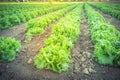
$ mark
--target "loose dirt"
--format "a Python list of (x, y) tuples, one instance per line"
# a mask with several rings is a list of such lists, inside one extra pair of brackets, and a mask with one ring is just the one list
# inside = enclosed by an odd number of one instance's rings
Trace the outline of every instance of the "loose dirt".
[[(35, 55), (38, 54), (39, 50), (43, 47), (44, 47), (44, 40), (50, 36), (52, 26), (57, 23), (55, 23), (47, 28), (46, 29), (44, 34), (40, 36), (34, 36), (30, 42), (31, 43), (25, 43), (24, 40), (26, 30), (24, 29), (25, 25), (21, 25), (21, 32), (19, 29), (15, 29), (16, 32), (14, 32), (14, 27), (3, 32), (0, 32), (0, 35), (12, 37), (12, 36), (22, 42), (22, 48), (21, 50), (17, 55), (16, 59), (13, 61), (12, 62), (0, 61), (0, 80), (120, 80), (120, 69), (119, 67), (107, 66), (101, 65), (96, 62), (92, 55), (93, 55), (94, 47), (90, 38), (90, 26), (89, 26), (85, 17), (85, 13), (83, 11), (82, 18), (82, 19), (80, 27), (80, 31), (81, 33), (78, 39), (71, 50), (71, 61), (69, 71), (59, 74), (49, 70), (44, 69), (40, 70), (39, 70), (34, 67), (33, 60)], [(15, 33), (14, 35), (12, 34)], [(9, 31), (10, 30), (12, 31)], [(16, 31), (17, 30), (19, 31)]]
[(22, 24), (14, 26), (11, 28), (5, 30), (1, 30), (0, 32), (0, 36), (3, 36), (15, 38), (21, 42), (24, 38), (26, 31), (25, 27), (25, 23), (22, 23)]

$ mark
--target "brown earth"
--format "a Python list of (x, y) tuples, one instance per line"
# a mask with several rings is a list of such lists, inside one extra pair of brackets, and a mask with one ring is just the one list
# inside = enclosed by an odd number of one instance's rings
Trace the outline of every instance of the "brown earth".
[(25, 27), (25, 23), (21, 23), (23, 24), (13, 26), (13, 27), (5, 30), (1, 30), (0, 32), (0, 36), (3, 36), (15, 38), (20, 41), (22, 41), (24, 38), (26, 31)]
[(51, 24), (47, 29), (46, 27), (45, 33), (40, 36), (37, 36), (33, 37), (30, 43), (25, 43), (24, 41), (26, 29), (25, 31), (25, 24), (18, 25), (17, 27), (13, 27), (11, 28), (0, 32), (0, 35), (5, 36), (13, 37), (22, 42), (22, 48), (21, 50), (14, 61), (10, 62), (2, 61), (0, 61), (0, 80), (120, 80), (120, 67), (108, 66), (98, 64), (92, 56), (94, 48), (94, 47), (90, 38), (90, 31), (89, 26), (85, 17), (85, 13), (83, 11), (82, 18), (82, 19), (80, 27), (80, 31), (81, 33), (78, 39), (71, 50), (71, 61), (69, 71), (59, 74), (52, 71), (43, 69), (44, 70), (39, 70), (34, 67), (33, 60), (35, 56), (44, 45), (44, 40), (50, 36), (51, 29), (53, 25), (57, 23), (58, 22)]

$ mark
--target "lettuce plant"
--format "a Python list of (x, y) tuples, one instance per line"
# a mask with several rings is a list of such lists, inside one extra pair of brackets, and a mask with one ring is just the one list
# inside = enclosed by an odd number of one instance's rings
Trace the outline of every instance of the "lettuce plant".
[(35, 57), (34, 64), (36, 67), (37, 68), (41, 69), (44, 68), (52, 70), (56, 72), (62, 73), (61, 72), (69, 70), (68, 69), (70, 60), (69, 59), (70, 56), (68, 55), (71, 54), (67, 51), (66, 51), (59, 46), (51, 45), (49, 46), (48, 46), (42, 49), (39, 54)]
[(20, 20), (18, 16), (14, 14), (13, 16), (12, 14), (9, 18), (9, 22), (10, 21), (12, 25), (20, 24)]
[(0, 37), (0, 59), (9, 61), (13, 61), (15, 59), (16, 55), (16, 53), (20, 50), (21, 46), (20, 42), (16, 41), (15, 39), (3, 37)]
[(3, 29), (1, 30), (6, 29), (12, 26), (12, 24), (9, 20), (9, 16), (7, 16), (5, 17), (0, 19), (0, 29)]

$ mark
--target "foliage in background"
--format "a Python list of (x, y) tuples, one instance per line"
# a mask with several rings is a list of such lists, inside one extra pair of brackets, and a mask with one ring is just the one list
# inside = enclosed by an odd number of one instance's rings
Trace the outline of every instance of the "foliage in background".
[(59, 5), (53, 4), (54, 5), (46, 4), (39, 4), (41, 5), (37, 4), (0, 4), (0, 28), (1, 30), (9, 28), (15, 25), (19, 24), (23, 22), (25, 22), (29, 20), (38, 16), (39, 16), (55, 11), (59, 9), (61, 9), (67, 6), (69, 6), (69, 4), (65, 5), (67, 4), (57, 4)]

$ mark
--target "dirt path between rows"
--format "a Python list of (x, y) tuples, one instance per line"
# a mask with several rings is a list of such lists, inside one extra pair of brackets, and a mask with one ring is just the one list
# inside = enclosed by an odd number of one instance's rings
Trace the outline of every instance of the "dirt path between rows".
[(98, 9), (94, 8), (94, 9), (98, 12), (105, 18), (107, 22), (115, 26), (116, 29), (120, 31), (120, 20), (117, 19), (109, 15), (104, 13)]
[(9, 37), (15, 38), (21, 42), (24, 38), (25, 36), (26, 31), (25, 27), (25, 23), (23, 23), (19, 25), (16, 25), (10, 28), (5, 30), (1, 30), (0, 32), (0, 36), (3, 36), (6, 37), (4, 36)]
[(80, 27), (80, 35), (72, 50), (70, 51), (72, 52), (71, 57), (71, 63), (73, 76), (72, 74), (71, 77), (74, 76), (73, 79), (68, 79), (71, 80), (90, 80), (90, 76), (96, 72), (94, 68), (95, 65), (94, 64), (92, 55), (93, 51), (93, 45), (90, 39), (90, 35), (89, 26), (85, 17), (85, 13), (83, 10), (82, 17)]

